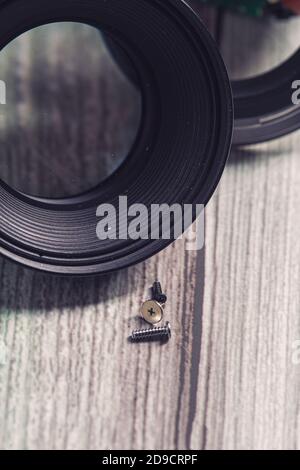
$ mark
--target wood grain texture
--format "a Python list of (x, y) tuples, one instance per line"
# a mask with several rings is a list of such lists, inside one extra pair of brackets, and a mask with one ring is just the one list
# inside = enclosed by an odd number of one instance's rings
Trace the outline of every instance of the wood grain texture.
[[(2, 266), (1, 305), (1, 333), (8, 350), (8, 360), (0, 369), (1, 422), (0, 441), (3, 448), (57, 449), (150, 448), (185, 446), (191, 427), (188, 403), (190, 399), (190, 385), (193, 379), (191, 367), (195, 354), (199, 354), (198, 335), (193, 338), (193, 296), (197, 267), (195, 253), (185, 251), (183, 242), (178, 242), (157, 257), (135, 268), (106, 277), (82, 280), (56, 279), (28, 272), (5, 261)], [(169, 292), (177, 293), (169, 299), (166, 315), (172, 322), (174, 335), (168, 345), (150, 344), (129, 344), (127, 338), (131, 330), (142, 325), (137, 315), (141, 300), (147, 298), (147, 288), (157, 276)], [(190, 348), (194, 340), (195, 348)]]
[[(159, 255), (133, 268), (104, 277), (85, 279), (59, 279), (23, 269), (6, 260), (0, 261), (0, 449), (156, 449), (299, 448), (299, 367), (292, 363), (293, 341), (300, 338), (299, 305), (299, 199), (300, 165), (299, 154), (300, 133), (273, 143), (233, 152), (218, 191), (208, 206), (206, 218), (206, 249), (200, 253), (185, 251), (185, 241), (178, 241)], [(160, 279), (169, 296), (165, 317), (172, 322), (173, 338), (167, 345), (127, 343), (130, 330), (141, 325), (137, 315), (141, 300), (147, 298), (149, 286), (156, 277)], [(247, 63), (246, 56), (258, 32), (268, 28), (268, 36), (276, 25), (263, 26), (228, 15), (224, 25), (222, 47), (232, 73), (242, 73)], [(275, 55), (284, 53), (286, 34), (272, 49), (267, 38), (264, 46)], [(209, 9), (205, 19), (214, 27), (214, 16)], [(237, 42), (234, 30), (245, 39)]]
[[(268, 144), (233, 151), (219, 189), (209, 205), (206, 214), (205, 289), (203, 309), (201, 357), (197, 399), (198, 406), (193, 427), (192, 446), (211, 449), (299, 449), (299, 365), (293, 364), (294, 342), (300, 338), (299, 310), (299, 232), (300, 228), (299, 205), (300, 162), (299, 157), (300, 137), (299, 133)], [(264, 23), (227, 15), (223, 27), (222, 51), (231, 73), (237, 77), (254, 73), (277, 63), (298, 47), (300, 41), (299, 20), (292, 24)]]

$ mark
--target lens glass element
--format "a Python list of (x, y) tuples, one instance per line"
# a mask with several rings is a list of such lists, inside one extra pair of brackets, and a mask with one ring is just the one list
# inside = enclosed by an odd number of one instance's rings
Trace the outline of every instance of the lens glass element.
[(9, 185), (24, 193), (35, 196), (53, 198), (60, 198), (79, 194), (95, 187), (115, 171), (128, 155), (137, 135), (140, 124), (141, 112), (141, 95), (136, 86), (132, 84), (112, 57), (100, 32), (95, 28), (84, 24), (67, 22), (44, 25), (28, 31), (11, 42), (0, 52), (0, 178)]

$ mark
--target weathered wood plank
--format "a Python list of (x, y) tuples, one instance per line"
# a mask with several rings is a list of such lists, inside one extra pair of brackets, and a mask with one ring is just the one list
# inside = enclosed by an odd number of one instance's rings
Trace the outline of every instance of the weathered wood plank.
[[(135, 268), (102, 278), (80, 280), (58, 279), (26, 271), (6, 261), (2, 262), (0, 327), (2, 340), (7, 347), (7, 361), (0, 366), (1, 427), (0, 440), (1, 448), (144, 448), (160, 448), (185, 447), (191, 431), (192, 409), (188, 406), (196, 387), (193, 372), (197, 371), (199, 350), (198, 335), (193, 336), (194, 323), (199, 321), (192, 316), (197, 268), (202, 282), (201, 266), (196, 268), (196, 253), (185, 251), (183, 242), (179, 242), (151, 260)], [(157, 276), (170, 295), (165, 315), (172, 323), (174, 336), (167, 345), (151, 344), (129, 344), (127, 338), (131, 330), (142, 325), (137, 315), (141, 301), (147, 297), (147, 288)]]
[[(213, 449), (299, 449), (299, 367), (292, 362), (294, 341), (300, 338), (299, 309), (299, 239), (300, 221), (298, 212), (299, 206), (300, 161), (299, 157), (300, 133), (271, 143), (233, 152), (217, 193), (209, 205), (206, 216), (205, 287), (203, 314), (201, 356), (196, 418), (194, 422), (192, 443), (194, 447)], [(222, 49), (230, 70), (237, 77), (255, 73), (278, 63), (300, 43), (299, 20), (286, 24), (255, 22), (228, 14), (224, 27)]]

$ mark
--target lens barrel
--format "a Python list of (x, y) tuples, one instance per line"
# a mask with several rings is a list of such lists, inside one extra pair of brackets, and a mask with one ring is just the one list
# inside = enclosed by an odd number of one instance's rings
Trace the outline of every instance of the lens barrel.
[[(217, 46), (193, 10), (182, 0), (52, 0), (48, 3), (37, 0), (7, 0), (0, 2), (0, 50), (21, 34), (35, 27), (54, 22), (75, 21), (97, 27), (117, 45), (132, 63), (143, 100), (142, 122), (136, 141), (125, 161), (114, 174), (94, 189), (78, 196), (63, 199), (37, 198), (21, 193), (0, 182), (0, 253), (29, 267), (58, 274), (81, 275), (105, 273), (129, 266), (150, 257), (168, 245), (173, 240), (98, 240), (96, 232), (97, 223), (96, 210), (101, 203), (109, 203), (118, 208), (119, 195), (127, 195), (128, 204), (141, 203), (150, 208), (151, 204), (206, 204), (214, 192), (223, 171), (231, 146), (233, 119), (232, 95), (228, 76)], [(119, 223), (124, 226), (125, 220), (121, 213)]]

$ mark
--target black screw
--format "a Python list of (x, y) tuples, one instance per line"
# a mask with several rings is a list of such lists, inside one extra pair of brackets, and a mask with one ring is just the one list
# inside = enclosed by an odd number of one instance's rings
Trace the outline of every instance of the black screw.
[(167, 321), (164, 327), (161, 327), (153, 328), (137, 330), (133, 331), (131, 337), (130, 336), (131, 341), (136, 342), (150, 341), (157, 340), (163, 340), (168, 341), (171, 337), (171, 330), (170, 323), (168, 322)]
[(156, 281), (153, 283), (152, 290), (152, 295), (153, 299), (162, 304), (166, 303), (167, 299), (167, 296), (162, 292), (162, 288), (160, 282)]

